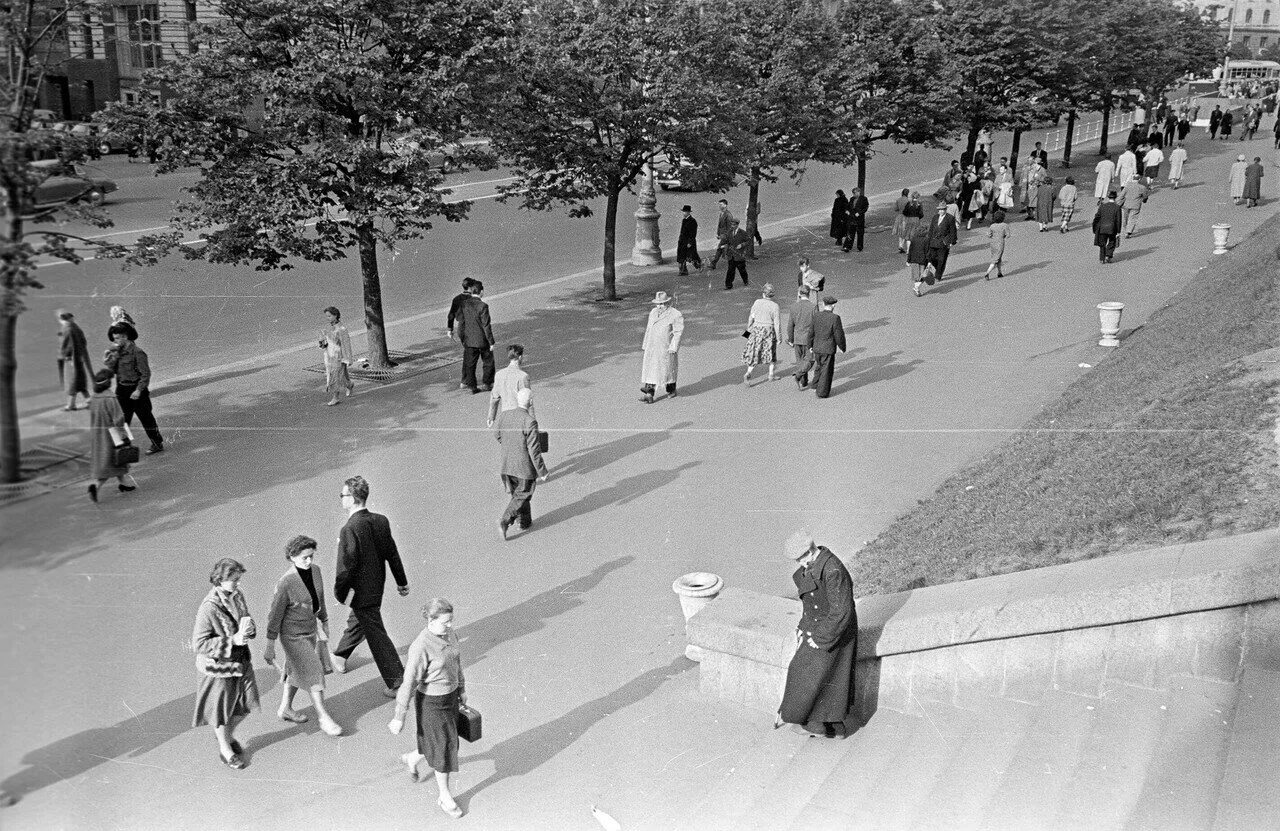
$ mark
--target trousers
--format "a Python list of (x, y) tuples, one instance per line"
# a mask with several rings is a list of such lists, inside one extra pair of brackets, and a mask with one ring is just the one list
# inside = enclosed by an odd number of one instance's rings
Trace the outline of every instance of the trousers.
[(813, 384), (817, 398), (825, 398), (829, 397), (833, 380), (835, 353), (812, 353), (815, 365)]
[(363, 641), (368, 640), (369, 647), (384, 683), (387, 687), (398, 688), (403, 678), (404, 668), (394, 644), (386, 631), (378, 606), (351, 608), (344, 633), (332, 653), (346, 660)]
[(518, 521), (519, 527), (523, 529), (530, 527), (532, 523), (531, 502), (536, 483), (535, 479), (525, 479), (503, 474), (502, 478), (504, 486), (511, 498), (500, 519), (503, 526), (507, 527)]
[(809, 373), (814, 364), (814, 358), (809, 345), (803, 344), (793, 344), (796, 367), (794, 374), (797, 384), (802, 388), (808, 386), (809, 378)]
[(936, 248), (932, 247), (928, 249), (928, 262), (934, 266), (936, 280), (942, 280), (943, 278), (949, 254), (949, 246), (944, 246)]
[[(480, 385), (491, 389), (495, 376), (495, 363), (491, 347), (476, 347), (464, 346), (463, 351), (462, 385), (471, 388), (474, 392)], [(482, 375), (478, 380), (476, 374), (477, 361), (482, 362)]]
[(117, 383), (116, 390), (116, 397), (122, 408), (127, 424), (132, 422), (132, 418), (136, 414), (153, 446), (162, 447), (164, 440), (153, 414), (152, 405), (148, 390), (143, 390), (135, 401), (131, 397), (138, 385)]

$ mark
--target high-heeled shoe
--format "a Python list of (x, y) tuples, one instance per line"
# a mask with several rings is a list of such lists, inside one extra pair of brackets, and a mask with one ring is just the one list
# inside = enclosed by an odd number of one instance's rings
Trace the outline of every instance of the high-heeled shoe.
[(342, 727), (330, 718), (321, 717), (318, 723), (322, 732), (329, 736), (334, 737), (342, 735), (343, 731)]
[(131, 492), (137, 490), (137, 486), (130, 486), (122, 484), (118, 484), (118, 490), (121, 492)]

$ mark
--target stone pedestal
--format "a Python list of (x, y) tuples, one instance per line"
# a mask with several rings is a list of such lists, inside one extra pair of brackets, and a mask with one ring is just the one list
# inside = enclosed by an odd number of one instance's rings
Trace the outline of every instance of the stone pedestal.
[[(688, 621), (719, 594), (723, 586), (722, 578), (712, 573), (697, 572), (684, 575), (673, 582), (672, 589), (678, 595), (687, 627)], [(689, 643), (684, 654), (691, 660), (699, 661), (703, 658), (701, 649)]]
[(1118, 335), (1120, 328), (1120, 322), (1124, 304), (1115, 301), (1101, 303), (1096, 306), (1099, 313), (1101, 337), (1100, 346), (1114, 347), (1119, 345)]
[(1219, 223), (1212, 226), (1214, 241), (1214, 254), (1219, 255), (1227, 252), (1227, 244), (1231, 225), (1224, 223)]
[(635, 244), (633, 249), (631, 264), (638, 266), (648, 266), (661, 265), (663, 261), (661, 250), (658, 223), (660, 215), (656, 210), (656, 196), (652, 175), (645, 175), (638, 197), (638, 207), (635, 214), (636, 222)]

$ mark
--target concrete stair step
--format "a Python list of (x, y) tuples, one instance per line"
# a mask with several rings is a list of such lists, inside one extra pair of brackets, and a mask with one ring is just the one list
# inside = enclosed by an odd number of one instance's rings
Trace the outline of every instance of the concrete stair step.
[(690, 811), (687, 821), (675, 827), (675, 831), (735, 831), (747, 821), (757, 801), (769, 799), (776, 791), (774, 783), (792, 763), (795, 756), (810, 740), (784, 728), (775, 730), (763, 725), (759, 740), (740, 756), (738, 762), (726, 777), (714, 786), (704, 799)]
[[(909, 828), (913, 816), (920, 806), (919, 795), (929, 792), (960, 750), (970, 729), (970, 714), (946, 705), (916, 701), (916, 715), (897, 714), (877, 726), (888, 735), (873, 747), (871, 743), (848, 754), (830, 775), (810, 805), (832, 816), (844, 816), (845, 828), (871, 828), (883, 831)], [(797, 822), (796, 831), (811, 827)], [(805, 817), (801, 819), (819, 820), (820, 815)]]
[(787, 765), (769, 784), (765, 792), (760, 795), (739, 824), (734, 826), (735, 831), (777, 831), (789, 828), (816, 794), (837, 764), (856, 746), (853, 736), (845, 740), (833, 740), (798, 737), (803, 743)]
[(951, 710), (957, 717), (965, 721), (963, 739), (932, 789), (915, 796), (920, 808), (911, 821), (910, 828), (922, 831), (963, 831), (980, 828), (985, 807), (990, 803), (1011, 765), (1036, 714), (1037, 708), (1030, 704), (994, 698), (980, 711)]
[(984, 831), (1007, 831), (1011, 829), (1036, 829), (1044, 827), (1050, 821), (1078, 763), (1082, 747), (1092, 732), (1097, 710), (1091, 699), (1069, 693), (1050, 691), (1045, 696), (1016, 750), (1009, 766), (983, 812), (980, 827)]
[(1247, 666), (1241, 679), (1223, 778), (1217, 794), (1216, 814), (1212, 826), (1213, 831), (1246, 831), (1280, 828), (1280, 789), (1275, 761), (1280, 742), (1280, 686), (1280, 672)]
[(1212, 828), (1230, 744), (1232, 725), (1238, 692), (1236, 685), (1218, 681), (1187, 677), (1172, 681), (1162, 734), (1148, 766), (1140, 797), (1126, 826), (1126, 831), (1208, 831)]
[[(1170, 695), (1162, 691), (1120, 685), (1088, 703), (1097, 710), (1092, 733), (1081, 746), (1078, 761), (1067, 785), (1061, 792), (1055, 816), (1042, 827), (1066, 831), (1119, 831), (1125, 828), (1139, 800), (1149, 764), (1161, 737)], [(1194, 765), (1194, 757), (1187, 762)]]

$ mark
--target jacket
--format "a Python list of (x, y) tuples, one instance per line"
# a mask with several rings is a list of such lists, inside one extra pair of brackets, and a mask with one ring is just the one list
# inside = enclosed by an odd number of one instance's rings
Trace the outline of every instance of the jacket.
[(813, 334), (812, 349), (815, 354), (836, 354), (837, 348), (842, 352), (846, 350), (846, 344), (842, 321), (839, 315), (829, 311), (824, 310), (813, 313)]
[(943, 214), (941, 218), (936, 215), (931, 221), (929, 227), (929, 248), (944, 248), (956, 244), (958, 237), (958, 228), (955, 218), (949, 214)]
[(473, 295), (464, 301), (455, 322), (457, 338), (467, 347), (478, 348), (492, 347), (495, 341), (492, 331), (489, 309), (486, 302)]
[(814, 305), (808, 299), (799, 299), (790, 307), (786, 332), (786, 341), (793, 344), (808, 346), (812, 345), (814, 336), (813, 321), (816, 313)]
[(691, 216), (685, 216), (682, 220), (677, 244), (681, 247), (692, 246), (696, 244), (698, 224), (696, 219)]
[(833, 652), (856, 640), (858, 631), (856, 605), (853, 597), (851, 577), (842, 562), (826, 547), (820, 547), (817, 557), (809, 566), (800, 568), (792, 575), (802, 603), (802, 616), (797, 628), (801, 634), (811, 638), (820, 649)]
[(1095, 234), (1106, 236), (1119, 234), (1122, 227), (1122, 218), (1120, 206), (1113, 202), (1106, 202), (1099, 207), (1093, 221), (1093, 230)]
[(500, 445), (502, 463), (500, 474), (526, 480), (532, 480), (548, 474), (548, 470), (542, 457), (537, 435), (538, 431), (537, 421), (525, 409), (517, 409), (502, 412), (495, 425), (496, 438)]
[[(351, 515), (339, 533), (335, 593), (336, 600), (353, 608), (380, 607), (385, 583), (385, 568), (389, 566), (398, 587), (406, 587), (408, 583), (396, 544), (391, 534), (389, 522), (385, 516), (361, 509)], [(354, 595), (348, 605), (347, 598), (353, 591)]]
[(849, 218), (848, 227), (863, 227), (865, 224), (865, 217), (869, 207), (869, 200), (863, 195), (859, 195), (858, 197), (850, 199), (848, 207)]
[(134, 385), (141, 393), (148, 390), (151, 376), (147, 354), (141, 349), (137, 347), (135, 342), (128, 341), (123, 348), (119, 347), (107, 350), (105, 357), (105, 366), (116, 374), (117, 384)]
[(197, 670), (211, 677), (237, 677), (243, 675), (243, 668), (232, 651), (239, 646), (240, 656), (247, 656), (247, 647), (236, 645), (233, 640), (238, 631), (240, 619), (249, 614), (243, 594), (239, 589), (229, 595), (223, 592), (220, 587), (214, 586), (203, 600), (197, 612), (192, 637), (192, 648), (195, 653)]

